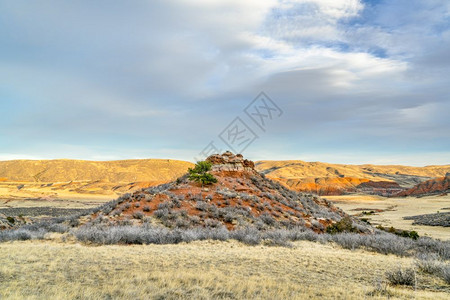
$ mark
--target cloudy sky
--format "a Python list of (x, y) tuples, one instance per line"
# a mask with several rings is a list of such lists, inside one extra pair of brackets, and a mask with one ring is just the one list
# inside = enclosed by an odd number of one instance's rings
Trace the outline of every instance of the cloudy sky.
[[(39, 158), (69, 158), (101, 160), (131, 158), (172, 158), (192, 161), (212, 140), (219, 149), (229, 148), (218, 136), (237, 116), (259, 137), (244, 150), (244, 155), (254, 159), (296, 159), (342, 163), (365, 163), (421, 165), (450, 164), (450, 2), (446, 0), (370, 0), (223, 0), (75, 1), (41, 0), (32, 1), (0, 0), (0, 159)], [(267, 121), (263, 132), (243, 111), (261, 91), (265, 92), (284, 113)]]

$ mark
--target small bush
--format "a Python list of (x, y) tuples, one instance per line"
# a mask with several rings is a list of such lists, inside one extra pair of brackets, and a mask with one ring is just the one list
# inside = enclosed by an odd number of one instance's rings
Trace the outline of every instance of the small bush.
[(371, 215), (375, 214), (375, 211), (371, 210), (372, 211), (363, 211), (362, 214), (365, 215)]
[(414, 240), (420, 239), (419, 238), (419, 234), (415, 231), (409, 231), (397, 229), (391, 226), (390, 228), (386, 228), (380, 225), (379, 224), (376, 228), (380, 230), (381, 230), (403, 237), (410, 238)]
[(15, 221), (14, 217), (8, 216), (6, 219), (9, 223), (14, 224), (15, 222)]
[(196, 206), (195, 206), (197, 210), (203, 211), (207, 211), (209, 206), (208, 204), (202, 201), (197, 201)]
[(160, 219), (164, 219), (168, 218), (169, 214), (169, 209), (165, 208), (162, 209), (158, 208), (154, 213), (154, 215), (155, 217)]
[(212, 219), (208, 219), (210, 218), (207, 219), (206, 218), (204, 222), (206, 227), (218, 227), (220, 224), (220, 222), (216, 220)]
[(344, 217), (339, 221), (334, 224), (331, 225), (326, 228), (326, 232), (330, 234), (335, 234), (345, 232), (355, 232), (357, 231), (355, 227), (353, 227), (353, 222), (351, 218), (349, 217)]
[(20, 229), (10, 230), (6, 230), (0, 231), (0, 242), (8, 241), (21, 240), (39, 239), (43, 239), (46, 233), (48, 233), (49, 232), (44, 229), (34, 230), (19, 228)]
[(135, 203), (135, 207), (138, 208), (140, 207), (140, 203)]
[(432, 253), (420, 253), (417, 257), (416, 261), (416, 265), (420, 271), (430, 274), (435, 274), (440, 272), (442, 263), (439, 259), (439, 255)]
[(446, 264), (446, 265), (441, 266), (440, 274), (439, 274), (442, 279), (448, 284), (450, 284), (450, 264)]
[(144, 212), (150, 212), (151, 210), (152, 209), (148, 206), (144, 206), (143, 209)]
[(254, 228), (248, 227), (241, 229), (230, 232), (230, 236), (234, 239), (246, 244), (252, 245), (256, 245), (260, 243), (261, 239), (260, 232)]
[(168, 209), (173, 208), (173, 203), (171, 202), (162, 202), (164, 203), (160, 203), (158, 206), (159, 211), (160, 210), (164, 209)]
[(270, 225), (270, 226), (275, 224), (276, 220), (269, 214), (268, 213), (264, 213), (259, 216), (260, 220), (264, 222), (265, 224)]
[(374, 283), (374, 289), (371, 291), (367, 293), (367, 295), (372, 297), (379, 296), (385, 297), (388, 299), (392, 297), (393, 295), (393, 293), (388, 289), (388, 285), (387, 284), (383, 279), (377, 278)]
[(180, 208), (181, 206), (182, 205), (180, 200), (177, 199), (179, 198), (173, 198), (172, 201), (172, 205), (175, 207)]
[(132, 218), (139, 219), (143, 219), (145, 215), (141, 212), (139, 210), (138, 212), (134, 212), (132, 216), (134, 217)]
[(407, 268), (397, 267), (396, 269), (386, 272), (386, 277), (389, 282), (393, 285), (398, 285), (415, 286), (416, 277), (415, 270), (412, 268)]

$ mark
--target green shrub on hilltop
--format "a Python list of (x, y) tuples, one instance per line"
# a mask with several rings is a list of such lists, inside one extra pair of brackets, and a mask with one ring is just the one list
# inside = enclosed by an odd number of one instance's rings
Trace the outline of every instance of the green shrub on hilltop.
[(208, 173), (211, 169), (212, 165), (210, 162), (206, 161), (198, 161), (194, 168), (189, 168), (188, 173), (189, 171), (189, 180), (192, 180), (201, 183), (203, 187), (203, 185), (207, 185), (212, 184), (217, 182), (217, 180), (212, 174)]

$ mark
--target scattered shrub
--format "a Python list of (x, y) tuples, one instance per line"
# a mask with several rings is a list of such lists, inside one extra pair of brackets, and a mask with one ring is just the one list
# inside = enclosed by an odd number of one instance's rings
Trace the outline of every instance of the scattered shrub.
[(326, 228), (326, 232), (330, 234), (342, 233), (343, 232), (355, 232), (357, 231), (355, 227), (353, 227), (353, 222), (351, 218), (349, 217), (344, 217), (339, 221), (331, 225)]
[(388, 285), (385, 280), (383, 280), (379, 278), (377, 278), (374, 283), (374, 290), (367, 293), (367, 295), (372, 297), (377, 296), (381, 296), (386, 298), (389, 299), (395, 295), (388, 289)]
[(431, 274), (435, 274), (440, 272), (442, 263), (439, 259), (438, 255), (434, 253), (421, 253), (417, 255), (416, 264), (419, 270), (425, 273)]
[(150, 212), (151, 210), (151, 208), (150, 207), (146, 205), (146, 206), (143, 207), (143, 211), (146, 212)]
[(132, 216), (134, 217), (132, 218), (139, 219), (143, 219), (145, 215), (141, 212), (139, 211), (135, 212), (134, 212)]
[(0, 242), (8, 241), (21, 240), (39, 239), (43, 239), (47, 231), (43, 230), (43, 229), (36, 231), (26, 229), (18, 228), (20, 229), (10, 230), (6, 230), (0, 231)]
[(378, 224), (377, 229), (381, 230), (398, 235), (399, 236), (400, 236), (413, 239), (413, 240), (417, 240), (419, 238), (419, 234), (415, 231), (409, 231), (397, 229), (391, 226), (390, 228), (386, 228)]
[(154, 216), (157, 218), (162, 219), (166, 219), (169, 215), (169, 209), (165, 208), (161, 209), (162, 208), (158, 208), (154, 213)]
[(206, 227), (218, 227), (220, 224), (220, 222), (214, 219), (208, 219), (210, 218), (206, 219), (205, 220), (204, 222)]
[(406, 268), (398, 267), (394, 269), (386, 272), (386, 277), (390, 284), (394, 285), (398, 285), (415, 286), (416, 282), (416, 277), (415, 270), (412, 268)]
[(372, 211), (363, 211), (362, 214), (365, 215), (371, 215), (375, 214), (375, 211), (371, 210)]
[(257, 229), (250, 227), (245, 227), (247, 228), (240, 229), (233, 231), (230, 232), (230, 236), (231, 238), (250, 245), (256, 245), (260, 243), (261, 242), (261, 238), (260, 233)]
[(444, 264), (446, 265), (442, 265), (440, 270), (440, 274), (439, 274), (442, 279), (448, 284), (450, 284), (450, 264)]
[(173, 203), (171, 202), (162, 202), (164, 203), (160, 203), (158, 206), (159, 211), (160, 210), (164, 209), (168, 209), (173, 208)]
[(264, 213), (259, 216), (259, 217), (261, 221), (268, 225), (272, 225), (275, 224), (276, 220), (269, 214), (268, 213)]
[(196, 207), (195, 205), (196, 209), (197, 209), (201, 211), (207, 211), (209, 206), (208, 204), (202, 201), (197, 201), (196, 203)]

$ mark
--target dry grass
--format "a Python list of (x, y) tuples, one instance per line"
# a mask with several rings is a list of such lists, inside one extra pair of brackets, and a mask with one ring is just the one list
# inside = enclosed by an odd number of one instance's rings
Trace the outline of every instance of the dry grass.
[(102, 204), (118, 197), (118, 193), (81, 193), (76, 190), (70, 190), (70, 187), (62, 187), (57, 189), (53, 186), (48, 186), (36, 183), (17, 183), (9, 182), (5, 183), (0, 182), (0, 208), (15, 207), (48, 207), (71, 208), (91, 208)]
[(385, 227), (391, 226), (405, 230), (415, 230), (422, 236), (428, 236), (445, 240), (450, 240), (449, 228), (434, 226), (412, 225), (413, 220), (404, 220), (403, 217), (435, 213), (438, 211), (444, 212), (449, 210), (442, 210), (450, 207), (450, 195), (444, 196), (431, 196), (418, 198), (414, 197), (396, 198), (387, 198), (379, 196), (357, 195), (347, 195), (343, 196), (325, 196), (325, 198), (333, 202), (337, 206), (352, 216), (362, 212), (357, 210), (362, 208), (367, 211), (381, 209), (385, 211), (364, 217), (369, 219), (372, 224), (380, 224)]
[[(0, 243), (0, 299), (107, 299), (114, 298), (137, 299), (209, 299), (213, 298), (238, 299), (309, 299), (313, 298), (354, 299), (369, 298), (374, 289), (374, 283), (391, 267), (399, 264), (412, 265), (412, 259), (359, 251), (350, 251), (331, 246), (308, 242), (297, 242), (293, 248), (259, 246), (251, 247), (235, 242), (195, 242), (191, 244), (134, 246), (89, 246), (51, 241)], [(436, 278), (424, 277), (419, 280), (426, 283), (415, 291), (411, 288), (389, 287), (388, 292), (392, 298), (448, 299), (448, 294), (431, 290), (441, 289), (449, 293), (449, 288)]]
[(187, 171), (188, 167), (193, 166), (190, 162), (168, 159), (135, 159), (112, 161), (94, 161), (61, 159), (54, 160), (22, 160), (0, 161), (0, 177), (7, 178), (8, 181), (17, 181), (47, 183), (52, 183), (74, 181), (96, 181), (100, 180), (104, 182), (119, 183), (126, 183), (140, 181), (164, 181), (173, 180)]
[(297, 160), (288, 160), (286, 161), (260, 161), (256, 162), (256, 168), (258, 171), (271, 170), (268, 174), (269, 177), (283, 178), (288, 179), (298, 179), (311, 177), (315, 178), (334, 177), (340, 177), (337, 175), (342, 175), (346, 177), (363, 178), (374, 180), (386, 180), (386, 178), (377, 176), (376, 173), (385, 174), (404, 174), (431, 177), (439, 177), (444, 176), (446, 172), (450, 172), (450, 165), (418, 167), (396, 165), (367, 165), (335, 164), (319, 162), (308, 162)]

